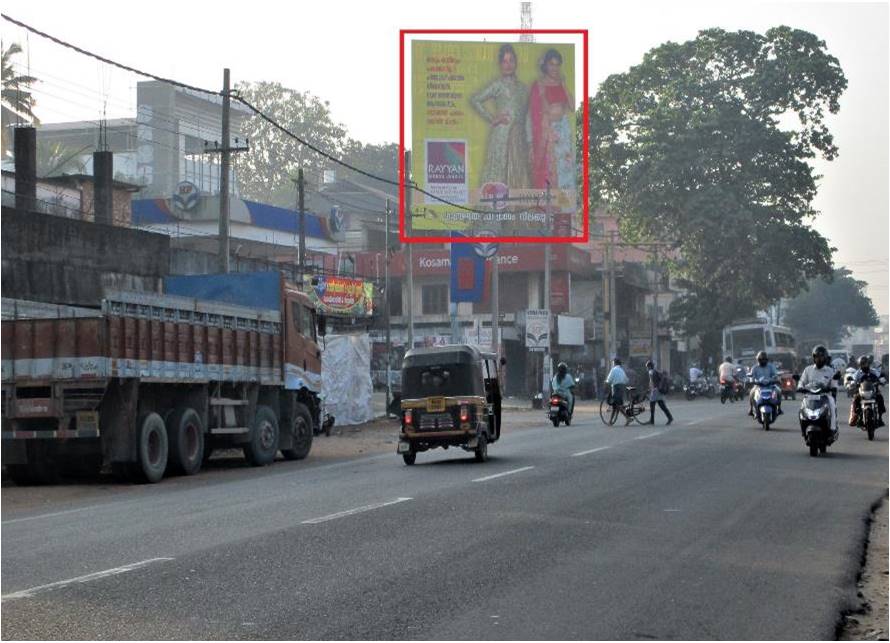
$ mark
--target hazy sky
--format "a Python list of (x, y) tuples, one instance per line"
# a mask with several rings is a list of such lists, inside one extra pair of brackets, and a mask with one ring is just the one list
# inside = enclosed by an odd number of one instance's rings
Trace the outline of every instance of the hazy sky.
[[(344, 1), (275, 3), (259, 0), (238, 3), (154, 1), (133, 13), (120, 5), (95, 2), (66, 3), (37, 0), (5, 0), (2, 12), (116, 60), (203, 87), (220, 88), (223, 67), (231, 67), (233, 81), (270, 80), (313, 93), (329, 102), (334, 118), (344, 124), (352, 137), (368, 142), (393, 142), (398, 140), (398, 28), (514, 28), (519, 26), (519, 1), (382, 2)], [(888, 96), (888, 3), (764, 3), (730, 2), (683, 3), (533, 1), (533, 19), (535, 28), (580, 28), (590, 30), (590, 92), (606, 77), (639, 62), (646, 51), (668, 40), (681, 41), (693, 38), (698, 30), (711, 27), (761, 31), (782, 24), (811, 31), (826, 42), (829, 52), (838, 58), (849, 82), (839, 113), (828, 120), (841, 154), (834, 162), (817, 162), (817, 171), (823, 176), (815, 205), (822, 213), (815, 225), (838, 250), (834, 261), (853, 268), (857, 277), (869, 283), (869, 292), (880, 314), (888, 314), (888, 122), (890, 107)], [(44, 122), (100, 118), (104, 96), (108, 117), (133, 116), (135, 78), (51, 45), (3, 21), (0, 25), (4, 44), (15, 41), (27, 46), (34, 75), (47, 80), (38, 113)]]

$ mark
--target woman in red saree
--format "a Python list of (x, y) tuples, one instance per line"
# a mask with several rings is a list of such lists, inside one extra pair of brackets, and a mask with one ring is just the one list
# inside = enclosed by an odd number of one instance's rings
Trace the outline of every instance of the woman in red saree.
[(573, 190), (575, 186), (575, 145), (571, 120), (574, 116), (573, 99), (566, 86), (562, 73), (562, 56), (556, 49), (550, 49), (545, 53), (540, 66), (542, 76), (532, 84), (530, 91), (528, 116), (529, 120), (529, 137), (531, 144), (531, 158), (530, 166), (532, 187), (544, 189), (549, 185), (553, 189)]

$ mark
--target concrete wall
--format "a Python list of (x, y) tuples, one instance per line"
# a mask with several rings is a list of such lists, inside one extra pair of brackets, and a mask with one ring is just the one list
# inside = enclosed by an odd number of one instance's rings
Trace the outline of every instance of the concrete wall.
[(169, 237), (143, 231), (91, 223), (55, 216), (2, 207), (2, 297), (83, 306), (99, 306), (105, 288), (158, 292), (161, 278), (168, 272), (170, 260)]

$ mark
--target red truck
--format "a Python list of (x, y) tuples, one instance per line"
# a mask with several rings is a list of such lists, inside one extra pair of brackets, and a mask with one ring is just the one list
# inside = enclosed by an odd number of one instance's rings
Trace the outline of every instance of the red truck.
[(251, 465), (271, 464), (280, 449), (286, 459), (304, 459), (324, 421), (320, 402), (321, 354), (317, 340), (319, 321), (308, 297), (276, 272), (168, 277), (162, 294), (108, 293), (95, 317), (8, 320), (2, 322), (2, 461), (12, 479), (20, 483), (48, 481), (69, 465), (95, 470), (108, 466), (115, 474), (139, 482), (158, 482), (166, 473), (195, 474), (215, 448), (241, 448)]

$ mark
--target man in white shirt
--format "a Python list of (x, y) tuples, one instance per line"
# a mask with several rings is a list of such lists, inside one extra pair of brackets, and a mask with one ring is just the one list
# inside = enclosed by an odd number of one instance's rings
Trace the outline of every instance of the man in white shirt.
[(695, 382), (698, 378), (702, 376), (703, 372), (694, 365), (689, 368), (689, 379), (690, 383)]
[(617, 357), (613, 359), (613, 367), (610, 371), (605, 381), (611, 387), (612, 393), (612, 399), (613, 405), (623, 405), (624, 401), (624, 394), (626, 387), (629, 382), (629, 378), (622, 367), (622, 361)]
[(718, 373), (720, 384), (734, 382), (735, 376), (735, 367), (730, 356), (726, 356), (725, 360), (719, 367)]

